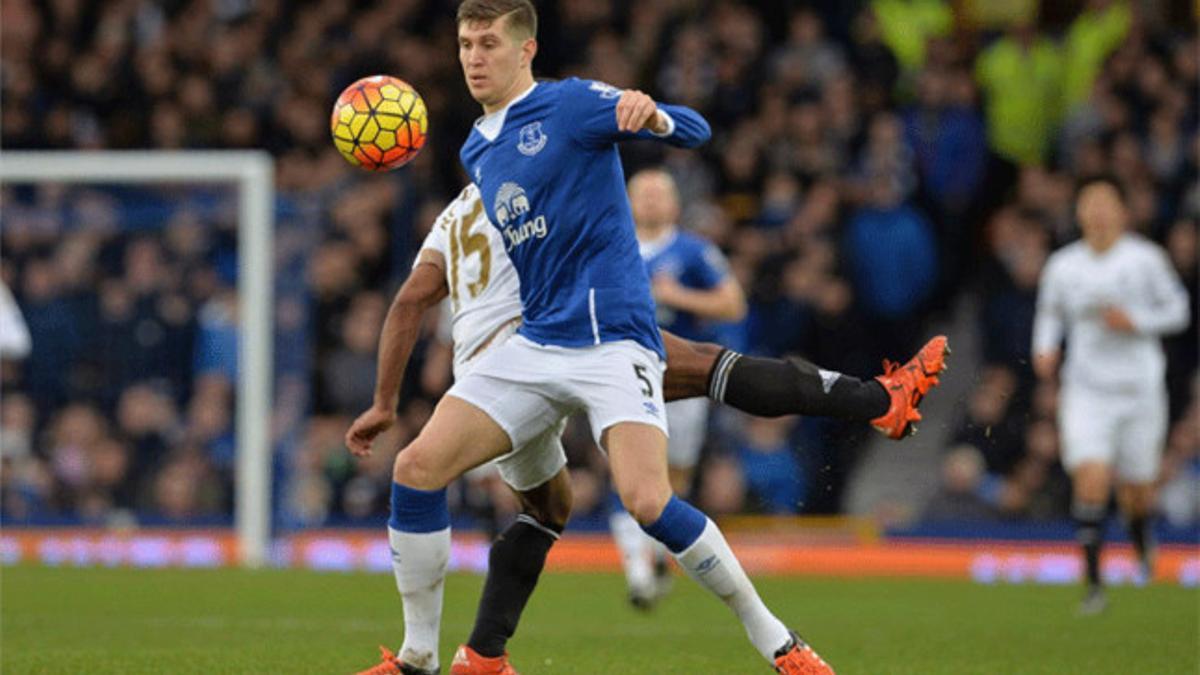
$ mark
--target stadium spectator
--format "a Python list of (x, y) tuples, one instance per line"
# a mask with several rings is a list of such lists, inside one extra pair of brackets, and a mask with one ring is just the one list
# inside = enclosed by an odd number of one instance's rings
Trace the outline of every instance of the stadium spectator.
[(1008, 34), (992, 43), (980, 54), (975, 66), (977, 78), (985, 97), (990, 145), (994, 151), (1009, 161), (1021, 165), (1040, 165), (1044, 163), (1061, 109), (1062, 66), (1059, 48), (1047, 37), (1038, 34), (1033, 25), (1019, 21)]
[(1074, 19), (1065, 38), (1063, 95), (1065, 104), (1070, 105), (1086, 97), (1107, 56), (1121, 44), (1130, 30), (1133, 20), (1130, 4), (1124, 0), (1088, 0), (1082, 13)]
[(743, 434), (735, 442), (736, 452), (741, 464), (750, 503), (754, 505), (755, 510), (766, 513), (796, 513), (801, 511), (808, 489), (808, 481), (803, 467), (796, 454), (791, 438), (795, 425), (794, 418), (783, 417), (774, 419), (758, 418), (749, 418), (745, 421)]
[(953, 16), (949, 4), (943, 0), (872, 0), (870, 6), (883, 32), (884, 41), (890, 48), (905, 71), (913, 72), (925, 63), (927, 45), (931, 38), (949, 35), (953, 26)]
[(977, 449), (969, 445), (961, 445), (950, 450), (943, 459), (939, 490), (926, 505), (922, 517), (929, 521), (987, 521), (996, 518), (998, 514), (995, 506), (984, 497), (987, 476), (982, 456)]
[(868, 176), (866, 204), (850, 218), (846, 226), (843, 253), (846, 257), (854, 293), (866, 315), (880, 324), (869, 338), (874, 340), (873, 353), (881, 360), (894, 348), (904, 352), (918, 343), (921, 325), (910, 318), (920, 313), (936, 282), (938, 253), (931, 223), (917, 210), (903, 201), (904, 185), (900, 177), (881, 170)]

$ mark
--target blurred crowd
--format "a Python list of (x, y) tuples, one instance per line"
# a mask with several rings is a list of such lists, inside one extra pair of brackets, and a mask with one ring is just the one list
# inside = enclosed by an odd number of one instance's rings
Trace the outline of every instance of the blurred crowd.
[[(723, 329), (723, 342), (742, 351), (770, 355), (799, 354), (826, 367), (870, 377), (882, 358), (908, 356), (933, 320), (964, 306), (978, 314), (984, 361), (945, 456), (942, 486), (926, 508), (928, 518), (1061, 518), (1067, 503), (1053, 420), (1055, 391), (1031, 377), (1029, 343), (1038, 275), (1049, 251), (1074, 237), (1071, 197), (1077, 177), (1110, 170), (1126, 186), (1138, 230), (1164, 245), (1196, 298), (1198, 46), (1190, 2), (1087, 0), (1066, 3), (900, 0), (787, 2), (565, 0), (537, 3), (541, 21), (535, 76), (587, 76), (697, 108), (713, 124), (714, 139), (697, 153), (635, 143), (622, 150), (627, 172), (652, 164), (665, 165), (681, 187), (685, 226), (719, 243), (751, 300), (748, 320)], [(267, 148), (278, 160), (276, 408), (279, 517), (292, 526), (361, 521), (386, 512), (391, 452), (415, 435), (450, 382), (450, 347), (444, 320), (428, 322), (404, 381), (400, 422), (369, 461), (353, 461), (341, 444), (350, 419), (371, 403), (376, 342), (388, 304), (437, 212), (464, 183), (456, 153), (479, 110), (460, 81), (451, 0), (281, 1), (10, 0), (0, 23), (0, 146), (15, 148)], [(28, 358), (4, 361), (0, 444), (3, 516), (15, 520), (62, 516), (104, 519), (121, 512), (177, 520), (229, 516), (236, 331), (236, 241), (230, 199), (205, 192), (8, 186), (3, 190), (0, 275), (24, 310), (34, 342)], [(835, 512), (867, 430), (826, 420), (755, 420), (724, 411), (715, 417), (694, 492), (709, 512)], [(340, 159), (327, 136), (328, 107), (344, 85), (376, 71), (395, 74), (417, 86), (431, 111), (429, 145), (409, 167), (393, 175), (367, 176)], [(1166, 495), (1182, 492), (1198, 478), (1195, 318), (1188, 334), (1169, 340), (1173, 430), (1166, 465)], [(605, 463), (577, 422), (566, 434), (580, 514), (604, 507)], [(486, 477), (456, 487), (455, 500), (465, 514), (513, 508), (502, 489)], [(1174, 497), (1179, 518), (1197, 520), (1194, 496)]]
[(141, 217), (120, 206), (122, 201), (152, 210), (155, 198), (170, 204), (171, 195), (131, 194), (122, 200), (97, 192), (42, 186), (22, 201), (20, 188), (6, 188), (3, 205), (4, 282), (14, 290), (31, 338), (28, 353), (20, 362), (5, 359), (0, 417), (4, 516), (17, 520), (63, 514), (98, 522), (139, 510), (179, 520), (229, 512), (229, 476), (233, 463), (232, 404), (236, 373), (235, 239), (230, 216), (219, 213), (219, 202), (192, 195), (193, 204), (155, 214), (167, 222), (149, 231), (128, 228)]

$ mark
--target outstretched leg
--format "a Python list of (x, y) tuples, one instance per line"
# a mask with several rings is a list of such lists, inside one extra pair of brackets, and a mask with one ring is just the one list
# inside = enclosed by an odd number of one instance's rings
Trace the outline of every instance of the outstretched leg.
[(753, 415), (769, 417), (797, 414), (868, 421), (884, 414), (889, 406), (889, 395), (876, 380), (865, 381), (843, 374), (825, 370), (803, 359), (774, 359), (746, 356), (715, 344), (690, 342), (664, 331), (663, 336), (669, 358), (664, 380), (664, 390), (667, 401), (705, 396)]
[(916, 407), (924, 395), (939, 382), (937, 377), (944, 369), (949, 349), (944, 335), (933, 338), (911, 359), (903, 365), (887, 364), (885, 373), (871, 380), (862, 380), (842, 373), (826, 370), (800, 358), (774, 359), (746, 356), (714, 344), (690, 342), (663, 330), (669, 364), (664, 379), (665, 400), (705, 396), (753, 415), (771, 417), (792, 414), (835, 417), (841, 419), (867, 421), (884, 434), (896, 440), (909, 434), (920, 417)]

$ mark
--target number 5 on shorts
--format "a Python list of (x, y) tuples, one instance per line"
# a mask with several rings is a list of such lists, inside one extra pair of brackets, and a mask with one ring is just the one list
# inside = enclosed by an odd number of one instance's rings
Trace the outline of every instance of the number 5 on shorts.
[(643, 386), (642, 389), (642, 394), (648, 398), (653, 398), (654, 393), (651, 380), (647, 377), (645, 367), (634, 363), (633, 369), (638, 380), (640, 380)]

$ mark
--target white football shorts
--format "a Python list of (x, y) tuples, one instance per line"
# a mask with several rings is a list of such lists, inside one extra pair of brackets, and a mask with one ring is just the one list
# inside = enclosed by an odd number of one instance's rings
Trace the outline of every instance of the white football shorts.
[[(496, 461), (506, 482), (518, 490), (537, 486), (552, 477), (566, 462), (559, 438), (566, 418), (579, 409), (586, 411), (597, 445), (604, 430), (622, 421), (650, 424), (668, 433), (661, 388), (665, 365), (657, 354), (630, 340), (577, 348), (539, 345), (518, 334), (501, 344), (489, 348), (447, 392), (483, 410), (508, 434), (514, 450)], [(552, 433), (553, 442), (544, 437)]]
[(1060, 393), (1059, 420), (1063, 465), (1070, 473), (1086, 462), (1103, 462), (1114, 468), (1118, 481), (1128, 483), (1146, 483), (1154, 481), (1158, 476), (1168, 425), (1168, 402), (1165, 387), (1138, 393), (1103, 392), (1083, 386), (1066, 384)]
[(707, 426), (710, 402), (707, 398), (698, 397), (666, 403), (666, 410), (670, 433), (668, 444), (668, 463), (672, 468), (683, 469), (693, 469), (698, 462), (707, 433)]

